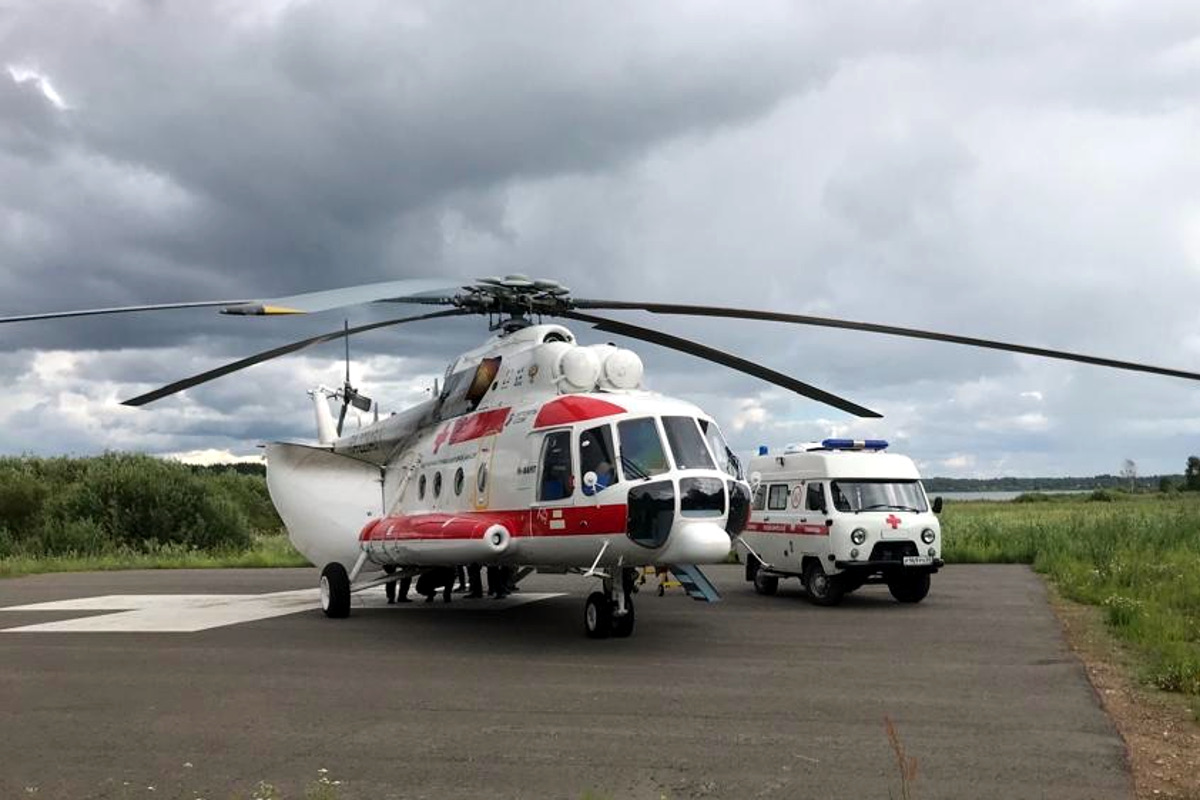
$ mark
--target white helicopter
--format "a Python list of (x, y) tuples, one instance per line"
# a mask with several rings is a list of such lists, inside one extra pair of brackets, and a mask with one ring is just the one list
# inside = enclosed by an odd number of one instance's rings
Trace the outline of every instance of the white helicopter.
[[(662, 332), (585, 313), (582, 309), (615, 309), (763, 320), (849, 329), (970, 345), (1196, 380), (1200, 374), (1060, 351), (892, 326), (747, 309), (574, 298), (557, 282), (514, 275), (445, 287), (446, 281), (403, 280), (260, 301), (210, 301), (44, 313), (0, 318), (0, 323), (217, 305), (228, 315), (306, 314), (375, 301), (443, 305), (448, 309), (335, 331), (260, 353), (125, 401), (138, 407), (213, 379), (310, 346), (386, 326), (462, 315), (487, 314), (495, 336), (450, 363), (441, 387), (430, 400), (344, 435), (341, 429), (349, 406), (368, 411), (372, 403), (347, 383), (339, 390), (313, 389), (318, 435), (316, 444), (268, 443), (267, 476), (271, 496), (296, 548), (320, 570), (321, 606), (328, 617), (347, 617), (353, 593), (434, 568), (469, 564), (510, 566), (519, 578), (535, 570), (599, 577), (602, 590), (590, 593), (585, 605), (585, 632), (594, 638), (630, 636), (635, 618), (632, 595), (638, 566), (668, 567), (694, 598), (715, 602), (719, 594), (695, 565), (723, 562), (749, 519), (750, 488), (714, 419), (692, 404), (642, 389), (643, 363), (634, 352), (611, 344), (581, 345), (565, 326), (533, 322), (546, 316), (573, 319), (605, 331), (661, 345), (742, 371), (861, 417), (880, 417), (874, 411), (744, 359)], [(329, 398), (342, 400), (340, 419), (334, 420)]]

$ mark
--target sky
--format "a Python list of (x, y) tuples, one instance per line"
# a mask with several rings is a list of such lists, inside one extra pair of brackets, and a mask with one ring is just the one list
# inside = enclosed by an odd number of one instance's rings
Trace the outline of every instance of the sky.
[[(588, 2), (464, 3), (372, 1), (166, 2), (0, 0), (0, 316), (83, 308), (277, 296), (408, 277), (460, 280), (514, 272), (562, 281), (579, 297), (740, 306), (937, 330), (1200, 372), (1200, 11), (1194, 2), (835, 3)], [(1200, 454), (1200, 383), (936, 343), (768, 323), (609, 313), (727, 350), (884, 413), (881, 420), (855, 418), (752, 378), (652, 345), (622, 341), (644, 358), (647, 388), (692, 400), (714, 416), (738, 451), (838, 436), (886, 438), (931, 477), (1114, 475), (1131, 459), (1141, 475), (1182, 473), (1188, 455)], [(308, 388), (340, 385), (344, 364), (336, 342), (255, 367), (138, 410), (120, 400), (257, 351), (390, 313), (362, 307), (296, 318), (232, 318), (202, 309), (0, 325), (0, 455), (85, 455), (111, 450), (254, 458), (262, 441), (316, 436)], [(481, 318), (409, 324), (352, 340), (354, 383), (389, 411), (423, 400), (449, 360), (488, 336)], [(583, 343), (616, 338), (573, 324)]]

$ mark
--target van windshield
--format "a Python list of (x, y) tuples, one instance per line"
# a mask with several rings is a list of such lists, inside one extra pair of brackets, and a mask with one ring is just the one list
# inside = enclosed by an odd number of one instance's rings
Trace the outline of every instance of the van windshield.
[(834, 480), (831, 484), (831, 492), (834, 506), (838, 511), (855, 513), (863, 511), (890, 510), (916, 512), (924, 512), (929, 509), (924, 492), (919, 482), (915, 480), (906, 481), (884, 480)]

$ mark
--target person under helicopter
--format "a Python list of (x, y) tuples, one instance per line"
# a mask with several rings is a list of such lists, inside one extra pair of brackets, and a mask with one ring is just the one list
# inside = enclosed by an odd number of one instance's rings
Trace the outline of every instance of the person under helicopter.
[(504, 565), (491, 565), (487, 567), (488, 593), (493, 599), (503, 599), (511, 593), (512, 588), (510, 584), (512, 576), (511, 568)]
[(482, 567), (477, 563), (472, 563), (466, 567), (469, 590), (465, 597), (468, 599), (478, 599), (483, 597)]
[[(403, 603), (407, 603), (412, 602), (408, 596), (412, 582), (411, 576), (406, 576), (396, 580), (390, 580), (385, 585), (385, 593), (388, 604)], [(393, 575), (396, 571), (395, 565), (388, 565), (384, 567), (384, 572), (389, 575)]]

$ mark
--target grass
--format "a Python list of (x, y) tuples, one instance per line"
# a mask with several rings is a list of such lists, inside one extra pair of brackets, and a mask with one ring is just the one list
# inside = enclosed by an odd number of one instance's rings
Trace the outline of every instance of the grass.
[(310, 563), (294, 549), (284, 534), (255, 534), (248, 549), (233, 549), (208, 551), (175, 544), (168, 544), (146, 549), (118, 548), (104, 554), (94, 555), (71, 554), (48, 556), (15, 555), (0, 559), (0, 578), (42, 573), (142, 569), (307, 567)]
[(1104, 608), (1107, 626), (1141, 656), (1145, 679), (1158, 688), (1200, 698), (1200, 495), (1185, 493), (1129, 495), (1118, 492), (1104, 492), (1038, 501), (1004, 503), (948, 502), (942, 517), (945, 559), (953, 563), (1026, 563), (1052, 580), (1066, 598)]

